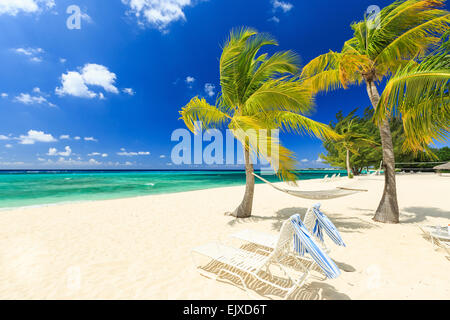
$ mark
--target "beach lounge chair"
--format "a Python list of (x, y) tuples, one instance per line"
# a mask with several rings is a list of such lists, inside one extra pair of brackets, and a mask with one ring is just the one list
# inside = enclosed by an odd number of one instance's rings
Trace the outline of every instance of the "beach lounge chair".
[[(205, 276), (211, 278), (210, 273), (204, 271), (196, 262), (194, 258), (196, 253), (238, 270), (230, 270), (229, 268), (221, 267), (214, 279), (218, 279), (222, 276), (227, 274), (235, 277), (240, 280), (244, 289), (250, 296), (250, 292), (243, 277), (237, 271), (246, 273), (264, 283), (281, 290), (286, 293), (284, 298), (286, 298), (297, 288), (303, 286), (309, 275), (309, 270), (304, 268), (302, 275), (296, 279), (292, 278), (289, 271), (283, 266), (282, 262), (287, 256), (287, 252), (293, 238), (293, 226), (288, 219), (282, 226), (279, 236), (273, 246), (274, 250), (267, 255), (236, 248), (222, 244), (218, 242), (212, 242), (192, 249), (191, 253), (193, 261), (200, 273)], [(271, 275), (270, 266), (276, 266), (290, 279), (291, 286), (284, 287), (267, 280), (260, 276), (260, 272), (264, 271)]]
[[(323, 234), (323, 230), (325, 230), (326, 234), (338, 245), (346, 247), (338, 230), (325, 214), (320, 211), (321, 204), (317, 203), (308, 209), (303, 220), (304, 224), (308, 230), (313, 236), (316, 242), (321, 245), (322, 249), (328, 254), (330, 250), (325, 244)], [(278, 239), (277, 235), (270, 234), (249, 229), (245, 229), (230, 235), (230, 237), (239, 239), (248, 242), (256, 244), (260, 246), (268, 248), (270, 251), (274, 249)]]
[[(323, 231), (338, 245), (346, 247), (339, 232), (332, 222), (320, 210), (321, 203), (318, 203), (308, 209), (303, 220), (308, 231), (324, 253), (329, 254), (331, 250), (326, 246), (323, 235)], [(275, 247), (278, 239), (277, 235), (270, 234), (249, 229), (245, 229), (238, 232), (231, 234), (230, 237), (245, 241), (266, 248), (261, 250), (270, 253)], [(304, 260), (310, 263), (309, 270), (313, 267), (314, 261), (310, 256), (299, 256), (291, 249), (292, 250), (288, 253), (295, 258), (299, 259), (301, 263)]]
[(339, 269), (331, 258), (327, 254), (323, 252), (313, 239), (312, 235), (309, 232), (306, 227), (302, 222), (300, 218), (300, 215), (296, 214), (290, 218), (290, 221), (293, 226), (294, 230), (294, 250), (299, 256), (303, 256), (307, 253), (315, 262), (325, 274), (328, 278), (333, 279), (338, 277), (341, 273)]
[(320, 210), (321, 204), (317, 203), (309, 208), (306, 213), (304, 219), (304, 223), (307, 228), (314, 237), (314, 238), (322, 247), (325, 252), (329, 254), (330, 249), (326, 246), (323, 235), (324, 231), (336, 245), (345, 247), (346, 246), (339, 232), (335, 226), (324, 213)]
[[(193, 249), (192, 253), (199, 254), (210, 258), (223, 264), (244, 272), (269, 285), (286, 292), (284, 298), (288, 298), (291, 293), (297, 288), (302, 287), (310, 274), (309, 269), (301, 265), (303, 269), (302, 275), (297, 278), (291, 277), (289, 271), (282, 263), (288, 258), (291, 244), (299, 255), (303, 256), (308, 253), (312, 258), (323, 271), (328, 278), (335, 278), (339, 276), (340, 272), (334, 263), (319, 247), (314, 241), (312, 236), (301, 221), (299, 215), (294, 215), (283, 223), (281, 230), (273, 251), (266, 255), (261, 255), (257, 253), (224, 245), (217, 242), (204, 245)], [(286, 287), (276, 284), (261, 277), (260, 272), (264, 270), (271, 276), (270, 267), (272, 265), (277, 266), (289, 279), (292, 285)], [(216, 279), (223, 274), (228, 274), (234, 276), (240, 280), (245, 290), (249, 293), (248, 289), (242, 276), (236, 272), (222, 267), (217, 274)], [(201, 268), (196, 267), (202, 274), (208, 277)]]
[(431, 226), (423, 226), (421, 227), (420, 225), (416, 224), (419, 229), (423, 232), (424, 236), (425, 239), (431, 241), (433, 248), (437, 249), (441, 248), (442, 249), (446, 252), (448, 260), (449, 259), (450, 261), (450, 242), (446, 240), (440, 239), (438, 237), (434, 236), (433, 235), (432, 231), (437, 227)]
[(328, 173), (327, 176), (326, 174), (322, 181), (325, 182), (327, 182), (329, 179)]

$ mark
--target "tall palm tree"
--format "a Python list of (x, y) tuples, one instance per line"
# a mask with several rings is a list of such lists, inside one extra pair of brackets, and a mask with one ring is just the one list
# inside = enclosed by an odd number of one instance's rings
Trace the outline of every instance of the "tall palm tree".
[[(450, 17), (447, 11), (440, 9), (444, 4), (445, 0), (404, 0), (395, 2), (380, 11), (375, 20), (369, 19), (350, 25), (354, 32), (354, 37), (345, 42), (340, 53), (331, 51), (314, 59), (303, 69), (302, 76), (310, 79), (305, 83), (310, 83), (316, 91), (327, 91), (341, 87), (346, 88), (351, 84), (358, 84), (365, 83), (367, 92), (373, 108), (377, 108), (380, 98), (376, 83), (389, 76), (414, 58), (419, 58), (425, 55), (429, 49), (441, 41), (439, 35), (447, 31), (450, 21)], [(380, 222), (391, 223), (399, 223), (399, 212), (397, 199), (395, 175), (395, 160), (391, 133), (388, 119), (386, 118), (378, 124), (382, 143), (385, 184), (383, 195), (373, 219)]]
[[(278, 129), (300, 133), (307, 133), (323, 139), (339, 137), (326, 125), (309, 119), (304, 115), (312, 111), (313, 105), (313, 90), (299, 78), (295, 76), (299, 69), (297, 62), (297, 57), (292, 51), (277, 52), (270, 56), (266, 53), (259, 54), (260, 49), (267, 45), (277, 45), (276, 40), (266, 34), (258, 33), (254, 30), (249, 28), (231, 30), (229, 38), (224, 45), (220, 61), (220, 76), (221, 90), (215, 106), (208, 104), (205, 99), (195, 97), (180, 111), (181, 117), (189, 129), (195, 133), (197, 123), (201, 122), (202, 127), (206, 129), (228, 127), (243, 146), (245, 158), (246, 180), (246, 186), (243, 200), (231, 215), (238, 217), (251, 217), (254, 189), (253, 166), (250, 157), (250, 153), (254, 152), (259, 158), (263, 158), (270, 162), (281, 178), (295, 183), (296, 177), (293, 172), (296, 162), (293, 153), (280, 145), (278, 140), (273, 138), (269, 135), (259, 134), (261, 130), (269, 130)], [(269, 148), (260, 147), (265, 145)]]
[(387, 83), (374, 116), (377, 121), (383, 121), (390, 113), (401, 114), (405, 133), (405, 138), (404, 148), (415, 152), (424, 151), (433, 156), (429, 146), (434, 140), (444, 142), (449, 136), (450, 128), (450, 31), (444, 35), (441, 47), (418, 63), (412, 61), (405, 67), (399, 70)]

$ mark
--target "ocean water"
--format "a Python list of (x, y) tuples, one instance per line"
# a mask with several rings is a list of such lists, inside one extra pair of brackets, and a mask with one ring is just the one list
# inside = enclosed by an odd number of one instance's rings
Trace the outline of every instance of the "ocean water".
[[(58, 203), (122, 198), (154, 194), (170, 193), (228, 186), (233, 186), (245, 184), (245, 173), (241, 171), (0, 171), (0, 209), (17, 207), (32, 206)], [(345, 176), (345, 171), (321, 170), (303, 170), (298, 172), (299, 178), (303, 180), (323, 178), (327, 174), (340, 173)], [(268, 180), (274, 182), (279, 181), (276, 176), (263, 176)], [(257, 178), (257, 183), (261, 183)]]

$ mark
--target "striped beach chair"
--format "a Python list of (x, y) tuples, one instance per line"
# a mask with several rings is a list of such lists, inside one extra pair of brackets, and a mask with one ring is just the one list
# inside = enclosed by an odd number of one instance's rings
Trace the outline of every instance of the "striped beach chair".
[(293, 239), (294, 245), (294, 249), (298, 255), (303, 256), (308, 253), (311, 257), (322, 270), (328, 278), (333, 279), (338, 277), (341, 273), (339, 269), (333, 261), (329, 257), (316, 243), (313, 239), (313, 237), (301, 220), (300, 215), (296, 214), (290, 218), (290, 223), (292, 224), (294, 232)]
[(345, 247), (346, 246), (339, 232), (335, 226), (325, 214), (320, 210), (321, 204), (317, 203), (308, 209), (303, 220), (306, 227), (312, 234), (317, 242), (319, 242), (324, 250), (328, 253), (330, 252), (330, 249), (326, 246), (323, 233), (325, 232), (335, 244), (341, 246)]

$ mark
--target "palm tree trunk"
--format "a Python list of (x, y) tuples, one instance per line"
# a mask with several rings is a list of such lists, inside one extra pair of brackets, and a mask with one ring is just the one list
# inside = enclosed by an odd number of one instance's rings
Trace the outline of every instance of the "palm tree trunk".
[(350, 153), (349, 149), (346, 149), (346, 166), (347, 170), (348, 178), (350, 178), (352, 174), (351, 174), (352, 172), (350, 164)]
[[(389, 123), (386, 118), (379, 126), (380, 135), (382, 144), (383, 161), (383, 165), (385, 180), (385, 184), (382, 197), (373, 219), (375, 221), (386, 223), (399, 223), (399, 213), (396, 188), (395, 167), (395, 160), (393, 144)], [(372, 81), (366, 81), (368, 94), (374, 108), (376, 108), (379, 102), (380, 96), (374, 82)]]
[(245, 158), (246, 180), (246, 186), (245, 190), (244, 197), (241, 203), (235, 210), (231, 215), (237, 218), (246, 218), (251, 216), (254, 192), (255, 179), (253, 175), (254, 170), (253, 165), (250, 160), (250, 154), (248, 150), (244, 147)]

